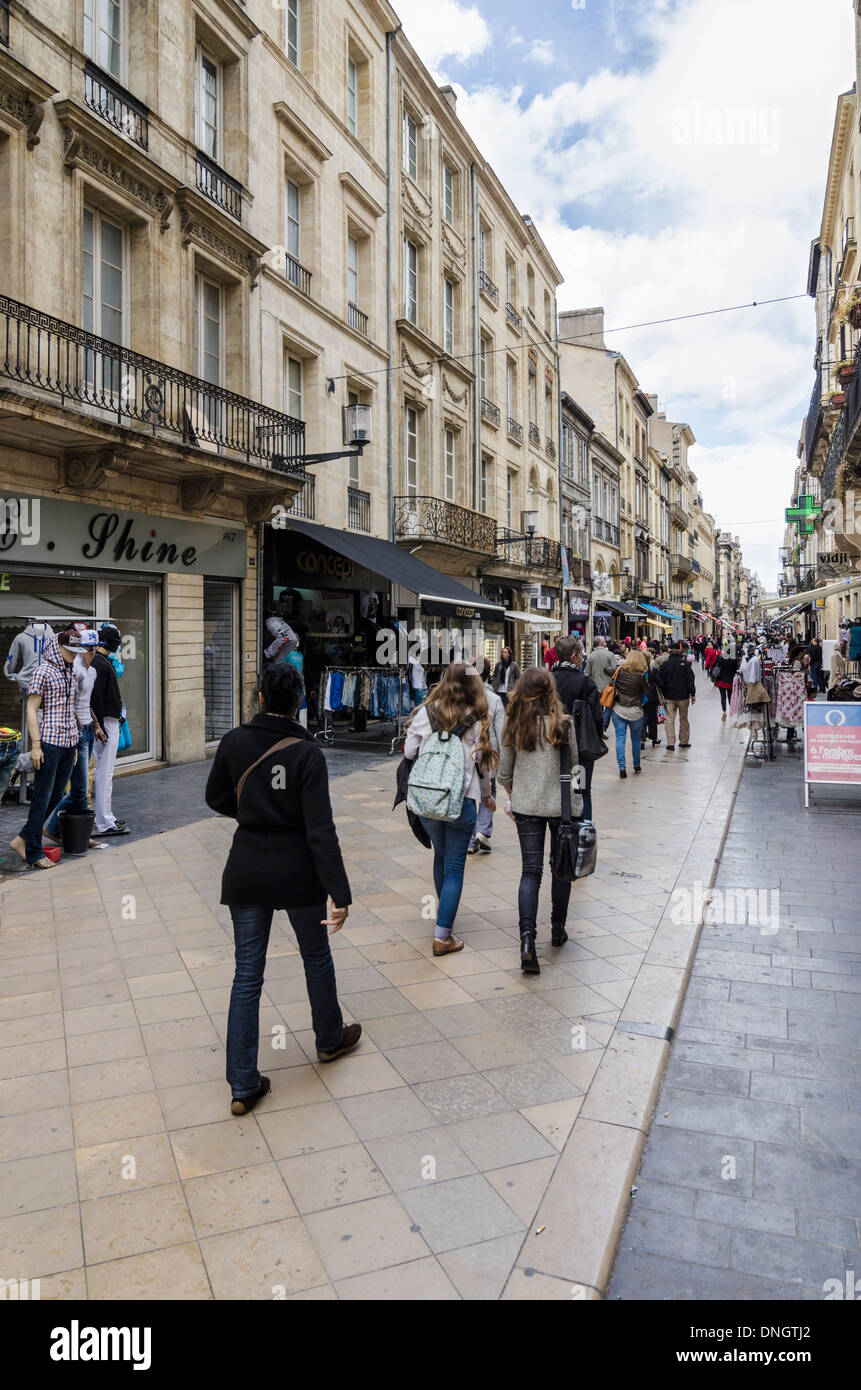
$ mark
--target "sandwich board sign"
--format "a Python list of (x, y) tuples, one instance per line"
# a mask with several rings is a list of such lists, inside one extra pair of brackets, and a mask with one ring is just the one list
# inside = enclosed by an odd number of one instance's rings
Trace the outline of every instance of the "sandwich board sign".
[(805, 807), (809, 806), (809, 792), (811, 785), (861, 785), (861, 702), (848, 702), (806, 701), (804, 708), (804, 753)]

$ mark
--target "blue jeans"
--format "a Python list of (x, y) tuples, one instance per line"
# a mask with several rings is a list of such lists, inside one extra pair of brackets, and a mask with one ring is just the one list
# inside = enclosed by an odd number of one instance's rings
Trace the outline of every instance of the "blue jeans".
[(17, 768), (17, 762), (22, 741), (18, 739), (6, 739), (0, 740), (0, 803), (6, 791)]
[(419, 688), (413, 687), (413, 707), (416, 707), (424, 702), (427, 697), (427, 688)]
[[(260, 1089), (261, 1077), (258, 1068), (259, 1032), (259, 1006), (273, 911), (271, 906), (231, 906), (235, 945), (235, 971), (229, 1008), (226, 1049), (227, 1065), (226, 1075), (234, 1100), (254, 1095)], [(317, 1049), (324, 1052), (333, 1052), (342, 1044), (344, 1026), (337, 996), (334, 964), (326, 928), (322, 923), (328, 914), (324, 903), (312, 908), (289, 909), (288, 914), (302, 957)]]
[[(483, 802), (477, 805), (477, 814), (475, 824), (470, 839), (469, 846), (470, 850), (475, 844), (477, 837), (480, 833), (489, 839), (492, 835), (494, 813), (484, 806)], [(491, 778), (491, 794), (496, 797), (496, 779)]]
[(627, 732), (630, 730), (634, 768), (638, 767), (640, 763), (643, 720), (642, 717), (634, 721), (628, 721), (619, 716), (614, 710), (612, 715), (616, 739), (616, 753), (620, 772), (626, 770), (625, 753)]
[(606, 732), (609, 727), (613, 713), (612, 708), (602, 707), (602, 723), (603, 731)]
[(58, 836), (60, 832), (59, 817), (61, 813), (66, 812), (75, 814), (88, 812), (89, 767), (94, 741), (94, 728), (91, 724), (82, 728), (77, 748), (77, 758), (71, 774), (69, 791), (59, 803), (47, 822), (46, 829), (51, 835)]
[(521, 848), (522, 872), (518, 895), (519, 930), (535, 932), (543, 865), (543, 858), (546, 828), (550, 827), (551, 908), (551, 926), (565, 926), (572, 883), (557, 878), (552, 872), (553, 861), (560, 819), (522, 815), (516, 812), (514, 817)]
[(42, 766), (34, 775), (33, 793), (27, 820), (20, 833), (25, 842), (27, 862), (32, 864), (43, 858), (42, 838), (45, 821), (62, 797), (71, 773), (76, 753), (76, 745), (64, 747), (47, 743), (42, 743), (43, 759)]
[(433, 875), (438, 901), (437, 920), (435, 936), (442, 939), (450, 937), (462, 892), (466, 855), (477, 817), (476, 802), (470, 798), (465, 798), (460, 817), (453, 822), (421, 818), (421, 822), (431, 841), (434, 851)]

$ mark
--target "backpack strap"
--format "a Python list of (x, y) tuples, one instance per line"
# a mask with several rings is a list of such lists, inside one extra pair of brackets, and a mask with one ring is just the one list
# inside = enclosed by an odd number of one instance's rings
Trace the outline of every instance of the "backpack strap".
[(270, 755), (296, 743), (305, 741), (295, 736), (291, 736), (283, 739), (270, 746), (265, 753), (249, 766), (241, 776), (236, 786), (236, 793), (237, 811), (245, 783), (251, 772), (268, 759)]

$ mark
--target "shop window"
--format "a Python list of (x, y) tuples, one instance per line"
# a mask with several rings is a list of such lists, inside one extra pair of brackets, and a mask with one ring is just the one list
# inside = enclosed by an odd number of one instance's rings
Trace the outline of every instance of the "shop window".
[(235, 725), (234, 695), (236, 686), (235, 671), (237, 644), (235, 628), (235, 586), (230, 582), (205, 578), (203, 588), (203, 641), (205, 736), (207, 742), (219, 739)]

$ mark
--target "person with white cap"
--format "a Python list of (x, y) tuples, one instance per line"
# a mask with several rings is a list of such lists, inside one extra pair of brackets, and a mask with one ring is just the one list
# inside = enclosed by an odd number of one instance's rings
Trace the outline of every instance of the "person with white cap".
[(103, 623), (98, 630), (99, 645), (93, 660), (96, 676), (91, 696), (91, 705), (95, 726), (95, 770), (94, 779), (95, 821), (92, 835), (98, 839), (129, 834), (130, 830), (124, 822), (117, 820), (112, 811), (112, 784), (119, 739), (119, 728), (123, 707), (116, 671), (110, 657), (119, 650), (122, 639), (120, 631), (112, 623)]
[[(91, 707), (91, 697), (96, 678), (96, 671), (92, 665), (100, 637), (95, 630), (83, 628), (80, 632), (81, 647), (73, 662), (74, 698), (74, 710), (80, 733), (77, 748), (77, 756), (70, 780), (69, 790), (56, 807), (44, 827), (43, 836), (49, 843), (61, 844), (59, 816), (64, 813), (77, 814), (87, 813), (89, 806), (89, 771), (96, 731), (95, 722)], [(98, 734), (103, 738), (105, 732), (99, 727)]]
[(26, 709), (32, 767), (35, 774), (32, 798), (26, 823), (10, 846), (31, 868), (50, 869), (55, 862), (43, 852), (42, 837), (44, 822), (61, 798), (72, 772), (79, 738), (79, 730), (74, 707), (75, 684), (72, 665), (81, 648), (81, 635), (73, 629), (64, 629), (48, 641), (43, 659), (31, 676)]

